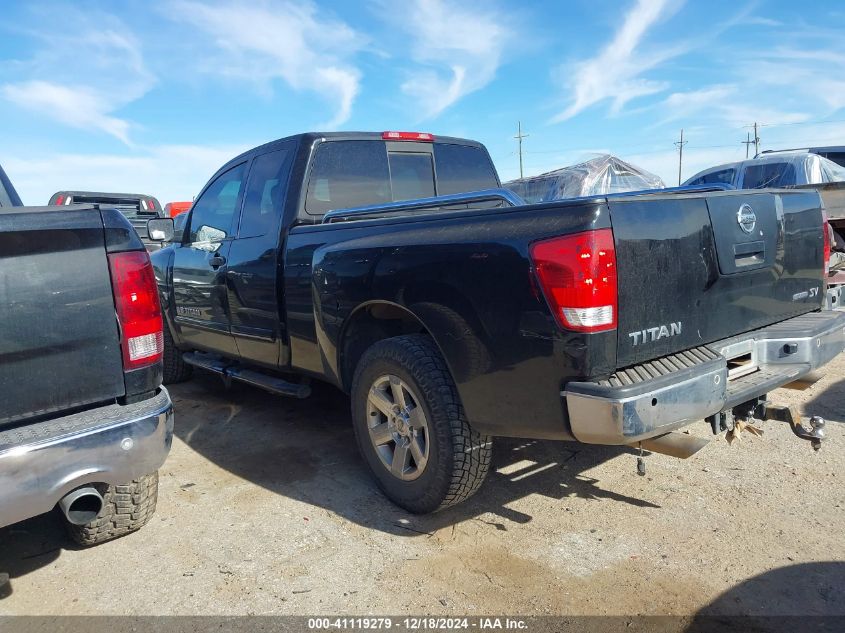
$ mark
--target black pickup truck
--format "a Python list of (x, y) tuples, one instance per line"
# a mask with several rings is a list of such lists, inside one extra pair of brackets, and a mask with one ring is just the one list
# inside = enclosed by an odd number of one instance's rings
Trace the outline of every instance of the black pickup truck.
[(158, 486), (157, 471), (170, 450), (173, 427), (173, 409), (167, 390), (161, 387), (163, 346), (161, 310), (149, 257), (131, 224), (119, 211), (94, 204), (24, 208), (4, 172), (0, 168), (0, 528), (59, 507), (68, 523), (70, 535), (80, 544), (93, 545), (143, 527), (155, 510)]
[[(821, 419), (810, 428), (764, 399), (769, 390), (806, 378), (845, 348), (845, 314), (821, 311), (826, 253), (818, 193), (791, 191), (725, 191), (597, 197), (528, 205), (502, 188), (484, 146), (471, 141), (408, 132), (300, 134), (252, 149), (221, 167), (198, 196), (182, 233), (152, 256), (165, 318), (165, 382), (185, 379), (196, 366), (285, 395), (307, 397), (310, 377), (332, 383), (351, 395), (353, 425), (362, 454), (387, 497), (412, 512), (434, 511), (465, 499), (479, 487), (490, 465), (492, 435), (637, 446), (686, 458), (702, 446), (696, 437), (672, 432), (696, 420), (709, 420), (714, 432), (736, 431), (735, 420), (755, 417), (791, 419), (795, 433), (817, 445), (823, 434)], [(169, 220), (158, 220), (153, 234), (167, 236)]]

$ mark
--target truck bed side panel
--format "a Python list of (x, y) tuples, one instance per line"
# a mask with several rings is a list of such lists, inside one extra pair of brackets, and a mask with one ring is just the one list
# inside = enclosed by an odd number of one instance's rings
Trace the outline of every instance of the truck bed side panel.
[(415, 315), (437, 342), (450, 367), (469, 419), (478, 430), (495, 434), (569, 439), (560, 393), (562, 385), (576, 375), (612, 372), (616, 332), (589, 335), (560, 331), (534, 283), (527, 252), (531, 241), (608, 225), (606, 207), (598, 201), (577, 205), (535, 206), (515, 212), (508, 210), (433, 214), (424, 218), (365, 221), (293, 229), (289, 237), (286, 266), (286, 297), (294, 367), (330, 377), (344, 386), (342, 345), (352, 323), (372, 306), (380, 303), (400, 306)]
[(19, 213), (0, 212), (0, 395), (0, 425), (31, 417), (113, 399), (124, 394), (123, 369), (101, 217), (95, 209)]

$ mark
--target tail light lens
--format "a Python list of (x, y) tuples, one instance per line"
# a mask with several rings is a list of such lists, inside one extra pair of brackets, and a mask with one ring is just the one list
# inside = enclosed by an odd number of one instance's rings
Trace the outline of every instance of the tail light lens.
[(161, 360), (163, 353), (163, 325), (156, 281), (149, 257), (146, 252), (135, 251), (110, 254), (108, 256), (117, 315), (122, 331), (122, 339), (121, 344), (125, 371), (137, 369), (153, 364)]
[(65, 197), (64, 195), (60, 195), (56, 197), (55, 205), (63, 205)]
[(601, 229), (548, 239), (535, 243), (529, 248), (535, 272), (545, 297), (559, 325), (565, 329), (590, 333), (615, 329), (617, 325), (618, 300), (615, 250), (612, 229)]
[(823, 250), (823, 258), (825, 275), (828, 275), (831, 253), (831, 228), (829, 224), (828, 216), (826, 210), (822, 209)]

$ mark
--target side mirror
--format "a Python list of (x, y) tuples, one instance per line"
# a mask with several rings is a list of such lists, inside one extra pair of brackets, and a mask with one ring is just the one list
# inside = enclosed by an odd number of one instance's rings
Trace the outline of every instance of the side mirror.
[(147, 221), (147, 229), (149, 237), (152, 241), (169, 242), (173, 240), (175, 233), (173, 218), (156, 218)]

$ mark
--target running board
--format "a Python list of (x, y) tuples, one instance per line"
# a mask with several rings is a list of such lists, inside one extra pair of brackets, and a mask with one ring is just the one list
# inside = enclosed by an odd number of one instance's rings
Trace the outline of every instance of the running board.
[(236, 380), (265, 390), (273, 394), (287, 396), (302, 399), (309, 397), (311, 393), (311, 387), (306, 383), (293, 383), (278, 377), (255, 370), (242, 367), (239, 363), (207, 354), (188, 352), (183, 355), (183, 360), (190, 365), (213, 372), (221, 376), (225, 381)]

